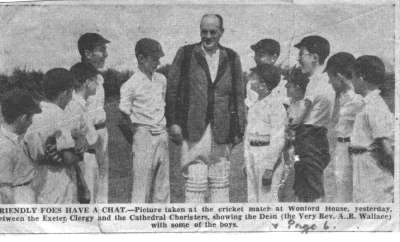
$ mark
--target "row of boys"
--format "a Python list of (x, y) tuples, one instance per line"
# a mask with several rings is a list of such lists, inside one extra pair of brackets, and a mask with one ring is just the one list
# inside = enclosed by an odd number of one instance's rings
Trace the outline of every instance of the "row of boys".
[[(340, 202), (391, 202), (393, 198), (393, 132), (393, 116), (379, 94), (379, 87), (384, 79), (385, 69), (381, 60), (373, 56), (363, 56), (356, 59), (349, 53), (336, 53), (324, 64), (330, 49), (328, 41), (318, 36), (308, 36), (298, 43), (300, 70), (296, 69), (290, 74), (285, 87), (278, 71), (273, 65), (279, 56), (280, 48), (276, 41), (269, 39), (262, 40), (250, 47), (255, 51), (256, 66), (248, 77), (246, 105), (248, 109), (245, 137), (245, 159), (249, 202), (272, 202), (285, 201), (282, 194), (293, 189), (295, 201), (311, 202), (320, 200), (324, 196), (323, 171), (331, 160), (335, 162), (338, 191), (336, 196)], [(52, 69), (46, 73), (43, 86), (46, 100), (41, 102), (39, 107), (29, 94), (19, 90), (14, 90), (4, 96), (2, 111), (5, 122), (1, 129), (1, 151), (2, 157), (0, 179), (1, 203), (52, 203), (107, 202), (107, 189), (103, 188), (97, 177), (105, 169), (102, 180), (107, 184), (108, 159), (106, 151), (107, 141), (99, 133), (105, 126), (94, 121), (88, 105), (88, 99), (97, 93), (100, 76), (96, 68), (103, 65), (106, 57), (105, 50), (98, 51), (104, 54), (97, 55), (94, 49), (81, 47), (82, 62), (73, 66), (70, 71), (60, 68)], [(166, 79), (155, 71), (163, 54), (161, 46), (157, 41), (145, 38), (137, 42), (135, 50), (139, 69), (121, 88), (120, 110), (125, 114), (133, 140), (133, 167), (134, 174), (132, 202), (170, 202), (168, 137), (164, 109), (165, 105)], [(289, 166), (294, 166), (294, 182), (283, 191), (285, 170)], [(83, 42), (96, 42), (103, 48), (108, 41), (96, 34), (89, 34), (84, 37), (92, 40)], [(328, 133), (334, 125), (336, 130), (335, 141), (328, 142)], [(329, 153), (336, 146), (332, 160)]]

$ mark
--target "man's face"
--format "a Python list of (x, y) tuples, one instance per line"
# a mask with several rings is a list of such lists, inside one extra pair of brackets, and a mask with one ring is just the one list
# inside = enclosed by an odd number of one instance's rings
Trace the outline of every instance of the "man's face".
[(317, 63), (316, 55), (315, 54), (311, 54), (305, 47), (301, 47), (299, 51), (299, 54), (298, 61), (301, 67), (303, 73), (312, 73)]
[(276, 61), (276, 55), (271, 55), (267, 53), (259, 51), (255, 51), (254, 56), (254, 60), (256, 64), (256, 65), (260, 65), (265, 64), (274, 65)]
[(139, 57), (139, 63), (143, 68), (143, 70), (147, 73), (153, 74), (157, 68), (160, 63), (160, 57), (156, 56), (149, 56), (143, 57), (145, 56), (141, 55)]
[(200, 26), (200, 31), (202, 46), (203, 44), (204, 49), (208, 51), (212, 51), (216, 49), (223, 33), (223, 29), (221, 28), (219, 19), (217, 17), (213, 16), (207, 16), (202, 19)]
[(337, 73), (332, 73), (331, 71), (327, 71), (328, 76), (329, 78), (329, 82), (332, 86), (336, 93), (341, 93), (344, 89), (343, 77)]
[(87, 59), (89, 63), (90, 63), (97, 69), (101, 69), (104, 67), (106, 58), (108, 57), (107, 49), (106, 44), (102, 44), (94, 47), (94, 49), (90, 51), (91, 50), (85, 50), (86, 59)]

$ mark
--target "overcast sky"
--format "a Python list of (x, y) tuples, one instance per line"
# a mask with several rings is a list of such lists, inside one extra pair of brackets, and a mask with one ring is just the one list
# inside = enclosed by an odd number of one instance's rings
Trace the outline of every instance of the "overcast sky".
[(151, 37), (160, 41), (166, 55), (162, 60), (163, 64), (171, 62), (178, 48), (185, 44), (199, 41), (199, 20), (204, 13), (220, 13), (224, 18), (225, 32), (220, 43), (236, 50), (241, 57), (245, 71), (254, 65), (252, 58), (253, 54), (249, 46), (262, 38), (274, 38), (282, 44), (282, 52), (279, 62), (292, 65), (296, 62), (297, 53), (293, 45), (306, 35), (317, 34), (324, 36), (331, 42), (332, 52), (347, 51), (356, 55), (371, 54), (381, 56), (389, 71), (393, 70), (394, 60), (394, 7), (390, 5), (352, 5), (340, 4), (318, 5), (296, 5), (292, 4), (274, 5), (141, 5), (89, 5), (68, 5), (58, 4), (54, 5), (26, 6), (22, 5), (0, 6), (0, 72), (7, 73), (16, 67), (46, 71), (54, 67), (69, 67), (79, 59), (76, 43), (80, 35), (86, 32), (98, 32), (111, 41), (108, 48), (109, 57), (105, 66), (120, 70), (133, 69), (136, 65), (134, 54), (134, 46), (137, 40), (143, 37)]

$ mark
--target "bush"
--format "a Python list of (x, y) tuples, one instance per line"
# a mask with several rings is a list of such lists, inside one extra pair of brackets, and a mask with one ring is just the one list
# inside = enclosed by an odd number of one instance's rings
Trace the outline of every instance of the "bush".
[(102, 74), (104, 78), (104, 83), (105, 95), (106, 101), (110, 100), (110, 99), (119, 97), (120, 95), (120, 88), (123, 83), (128, 80), (133, 73), (132, 71), (118, 71), (114, 69), (109, 69), (105, 71)]

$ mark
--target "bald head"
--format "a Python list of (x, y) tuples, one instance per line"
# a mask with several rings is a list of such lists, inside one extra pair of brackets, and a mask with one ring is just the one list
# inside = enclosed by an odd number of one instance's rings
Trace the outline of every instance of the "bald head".
[(223, 19), (221, 15), (217, 14), (204, 14), (201, 20), (200, 27), (204, 26), (205, 25), (211, 25), (216, 26), (221, 30), (223, 31)]
[(200, 26), (200, 32), (202, 45), (204, 49), (208, 52), (212, 53), (216, 51), (217, 48), (219, 48), (219, 42), (222, 35), (224, 31), (223, 26), (223, 21), (221, 16), (217, 14), (207, 14), (202, 17), (202, 18)]

